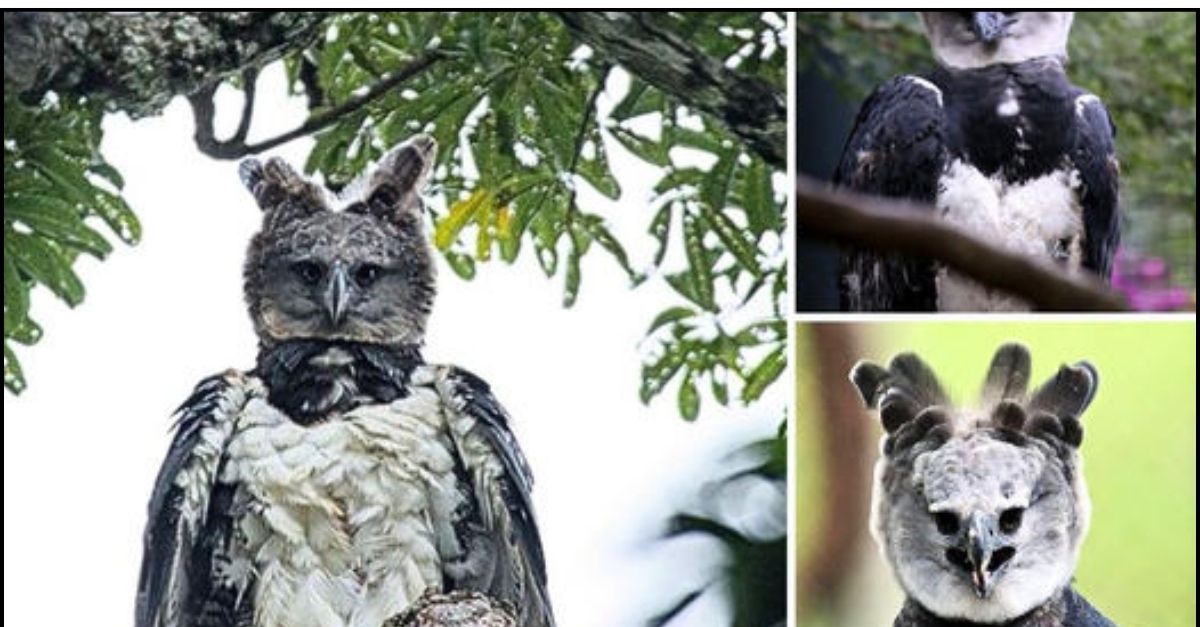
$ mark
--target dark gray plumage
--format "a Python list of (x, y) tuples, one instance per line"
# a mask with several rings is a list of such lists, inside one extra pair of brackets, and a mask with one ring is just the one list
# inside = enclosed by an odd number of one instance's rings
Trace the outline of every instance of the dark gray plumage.
[(531, 500), (532, 476), (509, 425), (508, 417), (483, 380), (458, 367), (427, 364), (420, 354), (435, 292), (433, 258), (424, 233), (420, 192), (437, 152), (433, 140), (422, 134), (388, 154), (336, 212), (327, 193), (277, 159), (244, 162), (239, 173), (264, 212), (262, 230), (252, 239), (245, 265), (245, 296), (260, 344), (256, 368), (248, 372), (230, 371), (204, 381), (178, 411), (176, 433), (151, 497), (136, 615), (137, 627), (377, 627), (428, 591), (477, 591), (513, 605), (523, 626), (553, 627), (542, 548)]
[[(1087, 272), (1107, 281), (1119, 240), (1118, 169), (1114, 145), (1115, 127), (1099, 98), (1071, 84), (1065, 71), (1067, 39), (1073, 16), (1068, 12), (924, 12), (921, 16), (938, 65), (931, 73), (895, 77), (877, 88), (862, 105), (834, 176), (833, 184), (865, 193), (914, 201), (931, 207), (939, 217), (1007, 251), (1057, 265), (1069, 273)], [(1025, 310), (1028, 304), (1008, 294), (991, 290), (927, 259), (883, 255), (867, 250), (848, 249), (843, 255), (841, 273), (841, 307), (847, 310), (966, 311)]]
[(1055, 376), (1027, 396), (1031, 360), (1024, 346), (1009, 343), (998, 350), (986, 376), (979, 406), (964, 408), (952, 407), (931, 369), (913, 353), (900, 354), (886, 367), (862, 361), (851, 371), (851, 379), (869, 408), (878, 409), (886, 433), (877, 467), (872, 509), (872, 531), (908, 598), (894, 624), (898, 627), (1005, 625), (1013, 627), (1100, 627), (1112, 625), (1069, 586), (1090, 519), (1090, 506), (1078, 450), (1082, 442), (1081, 415), (1093, 399), (1099, 378), (1096, 369), (1086, 362), (1062, 367)]

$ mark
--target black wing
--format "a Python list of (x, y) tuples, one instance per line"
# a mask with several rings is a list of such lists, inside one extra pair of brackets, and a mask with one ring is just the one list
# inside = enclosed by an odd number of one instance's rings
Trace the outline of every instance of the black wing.
[(230, 488), (215, 485), (220, 469), (225, 442), (232, 430), (233, 419), (247, 398), (244, 379), (234, 373), (205, 378), (176, 412), (175, 436), (158, 475), (149, 505), (148, 520), (144, 535), (144, 552), (138, 586), (135, 627), (182, 627), (194, 625), (237, 626), (236, 595), (215, 594), (212, 576), (212, 558), (218, 544), (228, 540), (231, 527), (228, 509)]
[[(926, 79), (902, 75), (881, 85), (863, 104), (834, 175), (833, 184), (863, 193), (909, 200), (932, 206), (936, 199), (938, 181), (946, 159), (946, 127), (940, 91)], [(935, 271), (931, 262), (858, 250), (848, 250), (842, 255), (841, 308), (852, 311), (896, 310), (907, 311), (927, 311), (936, 309)]]
[[(518, 623), (530, 627), (553, 627), (554, 621), (548, 594), (544, 556), (531, 498), (533, 476), (508, 423), (508, 414), (492, 394), (487, 383), (472, 373), (459, 368), (447, 368), (439, 386), (453, 411), (470, 419), (472, 426), (466, 438), (481, 438), (493, 459), (499, 461), (502, 473), (496, 477), (480, 470), (487, 465), (488, 459), (473, 459), (469, 452), (462, 453), (464, 462), (472, 475), (487, 484), (473, 486), (478, 505), (493, 522), (493, 532), (504, 533), (497, 558), (496, 572), (489, 590), (483, 591), (514, 603), (519, 612)], [(458, 445), (464, 452), (470, 448), (460, 441)]]
[(1120, 235), (1119, 188), (1119, 168), (1115, 153), (1115, 141), (1116, 129), (1103, 103), (1094, 96), (1082, 93), (1076, 100), (1077, 127), (1078, 131), (1071, 157), (1079, 173), (1082, 186), (1081, 204), (1083, 208), (1084, 238), (1084, 256), (1082, 265), (1107, 280), (1111, 277), (1112, 261), (1118, 247)]
[(1076, 591), (1069, 587), (1063, 592), (1064, 604), (1064, 610), (1063, 625), (1068, 625), (1082, 627), (1116, 627), (1114, 623), (1102, 614)]

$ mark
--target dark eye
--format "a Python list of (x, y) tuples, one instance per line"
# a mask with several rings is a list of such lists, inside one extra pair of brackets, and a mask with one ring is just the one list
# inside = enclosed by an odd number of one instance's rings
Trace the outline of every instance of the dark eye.
[(317, 262), (309, 260), (304, 260), (294, 263), (292, 268), (296, 275), (305, 283), (309, 285), (315, 285), (325, 276), (325, 269), (323, 265)]
[(1006, 534), (1011, 534), (1018, 530), (1021, 525), (1024, 509), (1022, 508), (1011, 508), (1003, 511), (1000, 516), (999, 521), (999, 526), (1001, 531)]
[(371, 264), (361, 264), (354, 272), (354, 281), (361, 287), (368, 287), (374, 283), (379, 277), (382, 271), (379, 265)]
[(953, 512), (937, 512), (933, 514), (938, 531), (944, 535), (955, 535), (959, 530), (959, 519)]

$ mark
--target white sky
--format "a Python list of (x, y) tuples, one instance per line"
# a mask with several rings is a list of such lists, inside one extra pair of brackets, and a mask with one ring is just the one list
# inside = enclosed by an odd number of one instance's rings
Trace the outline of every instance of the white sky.
[[(89, 292), (85, 303), (71, 311), (42, 289), (34, 294), (32, 312), (47, 331), (38, 346), (18, 352), (30, 387), (21, 397), (4, 396), (4, 621), (16, 625), (131, 625), (146, 505), (156, 472), (169, 444), (169, 415), (202, 377), (231, 367), (250, 368), (256, 344), (242, 301), (241, 266), (245, 247), (261, 214), (238, 180), (235, 163), (204, 158), (193, 145), (190, 109), (178, 98), (161, 116), (133, 123), (123, 116), (106, 119), (104, 153), (126, 178), (125, 196), (143, 221), (143, 242), (132, 248), (121, 245), (103, 264), (85, 257), (76, 266)], [(428, 338), (427, 359), (463, 365), (487, 379), (514, 417), (514, 427), (537, 476), (534, 495), (547, 555), (552, 599), (562, 626), (635, 626), (714, 574), (719, 557), (709, 543), (693, 539), (662, 546), (653, 542), (667, 517), (680, 508), (696, 505), (702, 482), (716, 475), (721, 458), (741, 443), (772, 434), (780, 419), (786, 386), (776, 385), (754, 410), (718, 410), (708, 397), (699, 421), (688, 425), (677, 416), (673, 386), (647, 409), (638, 402), (639, 340), (656, 312), (680, 301), (658, 278), (633, 291), (616, 265), (598, 248), (584, 260), (582, 292), (574, 309), (561, 309), (561, 277), (547, 282), (528, 248), (514, 268), (496, 262), (481, 266), (474, 282), (463, 282), (444, 265)], [(584, 209), (604, 214), (639, 266), (652, 257), (647, 202), (659, 173), (608, 141), (609, 157), (625, 192), (619, 203), (580, 192)], [(301, 101), (285, 99), (282, 73), (277, 66), (263, 73), (253, 133), (262, 138), (300, 123), (305, 113)], [(708, 625), (728, 623), (721, 599), (709, 594), (679, 625)], [(301, 165), (312, 143), (304, 138), (273, 152)], [(239, 99), (227, 93), (218, 106), (229, 118), (237, 114)]]

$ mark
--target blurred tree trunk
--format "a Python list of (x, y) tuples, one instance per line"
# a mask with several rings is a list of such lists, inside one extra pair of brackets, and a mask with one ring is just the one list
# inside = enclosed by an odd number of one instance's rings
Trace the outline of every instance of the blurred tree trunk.
[(807, 324), (814, 369), (816, 398), (814, 405), (819, 408), (819, 415), (812, 417), (817, 421), (821, 441), (817, 447), (822, 453), (820, 501), (797, 505), (803, 515), (817, 517), (815, 550), (806, 562), (798, 567), (798, 605), (805, 608), (834, 604), (841, 595), (855, 560), (856, 545), (865, 532), (869, 515), (871, 420), (846, 377), (863, 351), (857, 333), (858, 324)]

